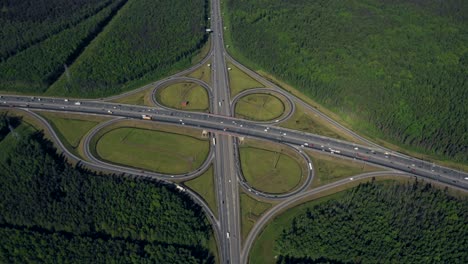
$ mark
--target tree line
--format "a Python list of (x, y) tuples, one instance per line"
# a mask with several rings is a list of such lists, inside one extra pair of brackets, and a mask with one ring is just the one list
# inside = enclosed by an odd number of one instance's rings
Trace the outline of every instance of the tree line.
[(439, 1), (385, 1), (367, 0), (353, 1), (323, 0), (310, 2), (302, 0), (288, 1), (238, 1), (228, 0), (226, 9), (230, 28), (226, 31), (233, 43), (232, 54), (251, 67), (265, 70), (294, 86), (308, 96), (336, 112), (357, 130), (373, 137), (379, 137), (415, 150), (463, 162), (468, 162), (468, 125), (466, 101), (468, 88), (467, 74), (468, 70), (468, 2), (461, 0)]
[[(55, 259), (69, 259), (63, 262), (81, 262), (93, 256), (93, 251), (104, 260), (114, 257), (109, 252), (121, 251), (123, 255), (114, 256), (116, 260), (136, 262), (140, 260), (171, 263), (198, 262), (212, 262), (213, 258), (207, 247), (211, 232), (211, 227), (201, 208), (186, 195), (179, 192), (172, 186), (141, 179), (132, 179), (117, 175), (107, 175), (91, 172), (78, 165), (74, 167), (67, 163), (64, 157), (57, 155), (50, 142), (43, 138), (42, 133), (22, 128), (25, 123), (21, 123), (11, 132), (7, 133), (0, 142), (1, 153), (0, 158), (0, 231), (2, 239), (0, 256), (6, 260), (1, 262), (22, 262), (25, 258), (40, 259), (46, 262)], [(2, 125), (0, 131), (5, 131)], [(91, 247), (95, 249), (88, 252)]]
[(342, 195), (311, 207), (294, 217), (292, 223), (285, 227), (276, 244), (276, 250), (281, 256), (278, 263), (431, 263), (466, 263), (468, 259), (468, 254), (465, 247), (468, 234), (468, 199), (452, 197), (445, 192), (433, 187), (429, 183), (414, 182), (405, 184), (390, 183), (384, 184), (372, 182), (360, 185)]
[[(46, 35), (47, 31), (44, 32), (44, 38), (22, 50), (17, 52), (0, 63), (0, 90), (4, 90), (28, 93), (42, 93), (62, 75), (73, 62), (81, 53), (88, 44), (92, 41), (114, 16), (119, 9), (126, 3), (126, 0), (115, 0), (97, 11), (96, 13), (88, 14), (81, 20), (74, 24), (61, 29), (56, 33)], [(80, 14), (79, 9), (76, 13), (70, 14), (72, 18)], [(63, 22), (58, 17), (56, 23)], [(41, 3), (37, 2), (36, 4), (31, 5), (31, 8)], [(45, 23), (48, 25), (53, 22)]]
[(68, 70), (68, 74), (64, 74), (51, 88), (51, 92), (55, 94), (94, 97), (99, 97), (118, 93), (160, 78), (170, 73), (190, 66), (192, 58), (196, 53), (207, 41), (207, 35), (205, 31), (208, 11), (208, 4), (206, 0), (186, 1), (177, 0), (173, 1), (134, 0), (128, 2), (116, 18), (100, 36), (85, 51)]
[(2, 10), (0, 13), (0, 34), (2, 41), (0, 44), (0, 61), (3, 61), (12, 56), (68, 28), (72, 28), (87, 18), (94, 15), (107, 6), (116, 1), (110, 0), (103, 1), (97, 0), (78, 0), (74, 1), (64, 0), (52, 0), (44, 1), (22, 0), (20, 1), (3, 1), (0, 3)]

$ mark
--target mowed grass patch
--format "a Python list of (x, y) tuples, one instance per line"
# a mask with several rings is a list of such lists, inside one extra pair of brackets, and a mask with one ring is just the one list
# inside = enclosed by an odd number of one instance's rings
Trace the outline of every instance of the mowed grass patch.
[(204, 88), (197, 84), (188, 82), (182, 82), (167, 86), (158, 90), (156, 94), (156, 98), (158, 102), (167, 107), (183, 110), (204, 111), (208, 111), (209, 107), (209, 101), (207, 92)]
[(306, 152), (312, 160), (313, 162), (315, 172), (315, 176), (312, 183), (312, 188), (327, 184), (335, 181), (355, 175), (364, 173), (377, 171), (381, 171), (385, 170), (385, 169), (369, 165), (365, 163), (334, 157), (327, 155), (321, 154), (317, 152), (313, 151), (306, 151)]
[(203, 65), (199, 67), (195, 70), (187, 75), (189, 77), (195, 78), (203, 81), (209, 84), (211, 84), (211, 67), (208, 66), (208, 64), (211, 64), (211, 61), (209, 61)]
[(121, 98), (116, 99), (111, 101), (112, 102), (123, 104), (137, 105), (150, 106), (154, 106), (154, 105), (151, 100), (152, 93), (152, 89), (147, 89), (142, 91), (135, 93), (129, 95)]
[(66, 148), (70, 150), (74, 154), (79, 156), (78, 147), (79, 149), (80, 142), (84, 135), (99, 123), (109, 119), (104, 117), (90, 116), (86, 116), (74, 114), (69, 114), (45, 112), (41, 112), (40, 115), (44, 117), (51, 125)]
[(228, 69), (231, 68), (228, 71), (231, 96), (232, 97), (245, 90), (255, 88), (261, 88), (265, 86), (244, 72), (242, 71), (231, 63), (228, 62), (227, 65)]
[(236, 117), (243, 118), (251, 120), (260, 121), (266, 121), (273, 120), (280, 117), (284, 113), (285, 109), (284, 103), (277, 97), (270, 94), (266, 94), (256, 93), (244, 96), (237, 101), (235, 108), (235, 113)]
[(262, 214), (272, 207), (272, 203), (263, 202), (256, 199), (245, 193), (241, 192), (240, 195), (240, 199), (241, 221), (241, 230), (242, 242), (246, 239), (250, 231), (259, 218), (263, 215)]
[(318, 115), (302, 106), (296, 104), (295, 112), (291, 117), (279, 126), (292, 129), (325, 136), (333, 138), (346, 140), (357, 143), (362, 143), (351, 136), (343, 132), (333, 125), (320, 117)]
[(240, 153), (241, 165), (243, 174), (249, 185), (258, 190), (270, 193), (282, 193), (290, 191), (299, 186), (301, 182), (305, 179), (304, 175), (307, 171), (306, 164), (298, 154), (286, 146), (261, 141), (247, 140), (239, 149)]
[(178, 174), (190, 172), (200, 167), (203, 162), (206, 158), (209, 150), (209, 146), (208, 142), (184, 135), (144, 129), (128, 127), (121, 127), (110, 131), (101, 136), (98, 140), (96, 146), (96, 153), (102, 159), (110, 162), (143, 169), (162, 173), (173, 174)]
[(215, 194), (214, 181), (213, 167), (211, 165), (208, 170), (201, 175), (196, 178), (186, 182), (184, 184), (202, 196), (209, 206), (212, 211), (213, 211), (214, 215), (218, 215), (218, 213)]
[(212, 231), (208, 242), (208, 248), (214, 257), (214, 263), (220, 263), (218, 248), (218, 244), (214, 234)]

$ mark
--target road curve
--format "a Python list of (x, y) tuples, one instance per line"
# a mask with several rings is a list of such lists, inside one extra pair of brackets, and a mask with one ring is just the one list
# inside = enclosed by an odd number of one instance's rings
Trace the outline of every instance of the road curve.
[(389, 153), (353, 143), (308, 133), (295, 131), (279, 127), (272, 126), (265, 132), (266, 126), (257, 124), (253, 122), (221, 115), (193, 112), (171, 111), (150, 107), (127, 105), (122, 105), (103, 102), (88, 102), (68, 101), (58, 98), (33, 98), (22, 96), (13, 96), (5, 95), (0, 100), (0, 106), (48, 110), (89, 114), (98, 114), (112, 116), (119, 116), (141, 120), (143, 115), (147, 114), (151, 116), (152, 121), (181, 125), (194, 127), (221, 134), (235, 136), (245, 136), (292, 144), (298, 146), (309, 143), (309, 148), (324, 151), (324, 153), (353, 158), (357, 160), (364, 160), (370, 163), (430, 178), (437, 179), (468, 190), (468, 173), (441, 166), (415, 158)]
[(181, 180), (186, 181), (197, 177), (204, 173), (208, 169), (212, 162), (214, 154), (213, 153), (213, 149), (211, 146), (206, 158), (202, 165), (198, 168), (195, 171), (181, 174), (175, 174), (173, 175), (147, 171), (143, 169), (130, 167), (123, 165), (119, 165), (103, 161), (95, 157), (92, 153), (90, 149), (90, 143), (92, 139), (99, 131), (112, 124), (125, 120), (125, 118), (116, 118), (105, 122), (101, 123), (96, 126), (84, 137), (83, 141), (84, 149), (84, 153), (85, 157), (94, 163), (106, 168), (123, 172), (137, 175), (142, 174), (146, 176), (159, 179), (172, 180)]
[[(191, 72), (204, 65), (209, 60), (210, 60), (213, 55), (213, 45), (210, 45), (210, 50), (202, 60), (191, 67), (158, 81), (150, 83), (141, 87), (118, 95), (106, 97), (107, 98), (102, 98), (103, 101), (110, 101), (122, 98), (142, 91), (148, 89), (152, 87), (159, 86), (161, 82), (164, 82), (174, 78), (181, 77)], [(91, 100), (98, 100), (96, 99), (88, 99)]]
[[(43, 117), (32, 111), (26, 110), (22, 110), (27, 114), (39, 121), (50, 134), (55, 144), (60, 150), (67, 158), (87, 167), (92, 170), (101, 171), (109, 171), (121, 175), (133, 178), (145, 178), (153, 181), (157, 181), (165, 185), (170, 186), (174, 186), (174, 183), (171, 182), (164, 178), (156, 177), (152, 175), (144, 173), (132, 174), (125, 174), (120, 170), (116, 170), (112, 168), (108, 168), (82, 159), (76, 156), (67, 149), (63, 144), (53, 128), (48, 121), (43, 118)], [(213, 227), (213, 231), (218, 242), (221, 238), (220, 233), (220, 224), (208, 205), (205, 201), (199, 194), (187, 187), (185, 187), (185, 192), (188, 196), (192, 198), (194, 202), (198, 204), (206, 214), (208, 219)], [(218, 246), (218, 250), (220, 250), (219, 245)]]
[[(266, 199), (275, 200), (282, 200), (293, 196), (308, 189), (312, 183), (313, 179), (315, 176), (315, 171), (312, 165), (313, 163), (309, 156), (299, 149), (293, 146), (288, 144), (283, 144), (290, 148), (294, 151), (304, 159), (307, 172), (306, 177), (302, 185), (292, 189), (293, 190), (283, 193), (270, 193), (261, 191), (251, 186), (245, 178), (242, 171), (239, 150), (238, 143), (239, 142), (235, 141), (236, 147), (234, 152), (236, 157), (236, 165), (239, 183), (242, 188), (245, 192), (250, 194), (254, 196), (258, 196)], [(312, 168), (308, 168), (308, 164), (311, 164)]]
[(296, 102), (307, 109), (313, 112), (342, 131), (358, 140), (381, 150), (394, 151), (386, 148), (385, 148), (366, 138), (359, 135), (328, 116), (317, 109), (311, 106), (298, 97), (292, 94), (288, 93), (282, 88), (274, 83), (266, 79), (254, 71), (240, 63), (227, 53), (226, 55), (230, 62), (245, 72), (258, 81), (262, 83), (266, 86), (279, 91), (285, 92), (290, 99), (291, 100)]
[(207, 83), (201, 80), (189, 77), (176, 77), (178, 78), (174, 78), (164, 81), (163, 81), (153, 88), (152, 93), (151, 99), (154, 105), (158, 106), (158, 107), (170, 110), (175, 110), (189, 112), (195, 112), (197, 111), (183, 110), (176, 109), (169, 107), (165, 106), (161, 103), (157, 101), (156, 96), (157, 91), (164, 88), (169, 85), (178, 83), (183, 82), (191, 82), (195, 83), (199, 85), (205, 89), (208, 95), (209, 105), (209, 111), (212, 112), (213, 108), (213, 95), (211, 86)]
[[(283, 113), (280, 117), (275, 120), (261, 121), (254, 121), (260, 124), (268, 124), (273, 125), (278, 124), (288, 119), (294, 114), (295, 110), (295, 105), (288, 95), (283, 91), (279, 91), (274, 89), (268, 88), (254, 88), (252, 89), (244, 90), (231, 99), (231, 112), (235, 114), (235, 107), (238, 101), (239, 100), (244, 96), (251, 94), (261, 93), (264, 94), (272, 94), (277, 93), (284, 97), (284, 98), (289, 106), (289, 110), (287, 113)], [(285, 109), (286, 111), (286, 106)], [(281, 99), (279, 98), (282, 101)]]
[[(280, 203), (267, 212), (257, 221), (244, 242), (244, 246), (242, 250), (241, 257), (241, 263), (247, 264), (250, 251), (254, 241), (260, 233), (266, 226), (268, 222), (284, 210), (295, 203), (310, 196), (336, 188), (343, 185), (347, 184), (352, 181), (356, 181), (375, 177), (390, 176), (405, 177), (409, 178), (420, 177), (401, 172), (388, 172), (372, 172), (358, 175), (354, 176), (344, 179), (306, 191)], [(440, 182), (429, 180), (427, 181), (441, 184)], [(445, 186), (447, 184), (441, 183)]]

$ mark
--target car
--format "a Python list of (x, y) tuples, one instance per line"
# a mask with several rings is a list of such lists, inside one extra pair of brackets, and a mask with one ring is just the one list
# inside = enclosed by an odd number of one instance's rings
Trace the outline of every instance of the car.
[(354, 150), (359, 150), (359, 148), (357, 147), (355, 147)]

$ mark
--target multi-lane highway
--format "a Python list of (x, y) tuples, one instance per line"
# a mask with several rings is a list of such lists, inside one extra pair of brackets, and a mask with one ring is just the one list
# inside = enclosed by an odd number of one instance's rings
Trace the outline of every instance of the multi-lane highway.
[(254, 122), (221, 115), (202, 113), (195, 113), (151, 107), (118, 104), (98, 101), (79, 102), (75, 100), (67, 100), (63, 98), (51, 98), (4, 95), (0, 100), (0, 106), (30, 109), (46, 109), (58, 111), (78, 112), (141, 119), (143, 114), (151, 115), (152, 120), (161, 122), (194, 127), (204, 129), (226, 135), (238, 135), (258, 138), (310, 148), (338, 156), (343, 156), (420, 176), (432, 179), (454, 186), (468, 190), (468, 173), (456, 170), (394, 152), (390, 152), (375, 148), (313, 134), (272, 126), (260, 124)]
[[(216, 134), (216, 140), (215, 153), (216, 157), (215, 162), (216, 188), (219, 208), (222, 238), (221, 245), (221, 251), (222, 258), (225, 263), (240, 263), (241, 244), (240, 237), (240, 212), (237, 179), (237, 170), (235, 163), (233, 137), (228, 134)], [(222, 30), (221, 9), (219, 0), (214, 0), (212, 3), (211, 27), (214, 33), (212, 35), (212, 49), (213, 55), (211, 68), (212, 68), (213, 98), (214, 108), (212, 113), (224, 116), (232, 116), (228, 73), (225, 61), (225, 54)], [(228, 130), (224, 126), (222, 130)]]
[[(63, 146), (48, 123), (39, 116), (34, 115), (46, 125), (62, 150), (71, 158), (84, 164), (90, 168), (127, 173), (164, 181), (172, 179), (187, 179), (198, 175), (213, 162), (215, 173), (215, 186), (219, 216), (215, 216), (200, 196), (190, 190), (186, 191), (206, 211), (213, 226), (219, 245), (221, 261), (225, 263), (247, 263), (247, 255), (254, 238), (270, 218), (276, 213), (291, 204), (308, 195), (347, 183), (349, 179), (342, 180), (313, 190), (308, 190), (314, 174), (311, 168), (303, 186), (287, 194), (268, 194), (250, 187), (241, 174), (238, 163), (236, 136), (252, 137), (290, 145), (299, 151), (307, 163), (312, 164), (308, 156), (303, 154), (303, 150), (308, 149), (372, 164), (389, 169), (391, 173), (375, 172), (354, 177), (354, 180), (386, 174), (412, 175), (424, 178), (463, 190), (468, 190), (468, 173), (441, 166), (388, 150), (356, 134), (294, 96), (288, 93), (231, 58), (226, 52), (222, 34), (223, 30), (219, 0), (213, 0), (211, 7), (211, 48), (207, 56), (195, 66), (162, 80), (125, 94), (97, 100), (87, 100), (7, 95), (0, 96), (0, 107), (19, 108), (27, 110), (41, 110), (103, 115), (115, 117), (112, 123), (124, 118), (142, 119), (143, 115), (151, 121), (159, 122), (208, 130), (214, 138), (210, 154), (203, 166), (194, 172), (181, 175), (165, 175), (107, 163), (94, 158), (89, 150), (89, 143), (85, 151), (88, 161), (82, 160), (67, 151)], [(370, 145), (366, 146), (349, 142), (274, 126), (277, 122), (259, 123), (232, 117), (234, 100), (230, 98), (229, 82), (226, 59), (272, 89), (284, 96), (290, 104), (291, 112), (284, 115), (278, 122), (288, 118), (294, 110), (295, 103), (302, 105), (357, 139)], [(207, 90), (210, 101), (210, 113), (203, 113), (180, 111), (163, 107), (153, 98), (154, 107), (150, 107), (112, 103), (108, 101), (152, 87), (157, 89), (179, 81), (189, 81), (197, 83)], [(264, 215), (253, 228), (244, 244), (241, 248), (240, 213), (238, 191), (239, 186), (251, 194), (266, 198), (284, 200), (280, 204)], [(211, 63), (211, 85), (199, 80), (183, 76), (210, 61)], [(95, 133), (107, 124), (102, 124), (94, 129), (85, 139), (87, 143)]]

